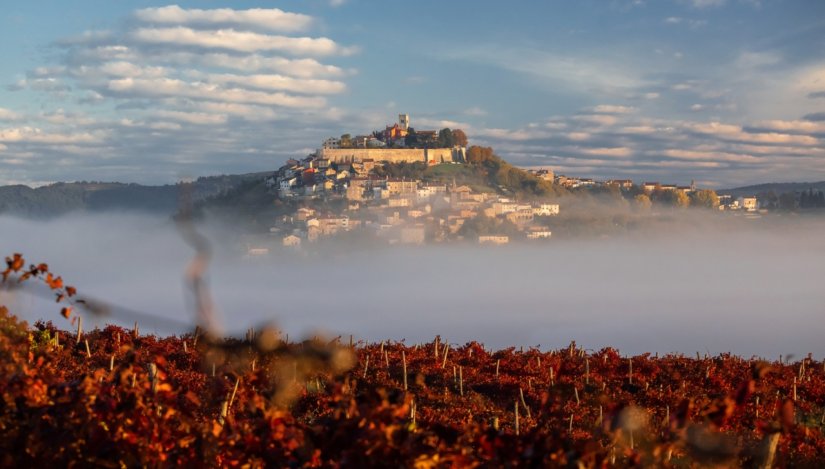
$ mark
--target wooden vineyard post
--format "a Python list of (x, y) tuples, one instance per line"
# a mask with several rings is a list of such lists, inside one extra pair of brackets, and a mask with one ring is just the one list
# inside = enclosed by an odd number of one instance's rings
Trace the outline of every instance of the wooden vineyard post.
[(446, 344), (444, 350), (443, 355), (443, 359), (441, 368), (444, 369), (446, 366), (447, 361), (448, 357), (449, 349), (449, 344)]
[(77, 318), (77, 324), (76, 343), (80, 344), (79, 343), (83, 332), (82, 323), (82, 316), (78, 315)]
[(153, 394), (156, 393), (157, 385), (157, 366), (154, 362), (149, 365), (149, 376), (151, 388), (151, 391)]
[(405, 351), (402, 350), (402, 358), (403, 380), (403, 388), (406, 392), (408, 390), (407, 375), (407, 366), (406, 362)]
[(519, 390), (519, 394), (521, 402), (525, 410), (526, 414), (528, 418), (531, 418), (531, 412), (529, 408), (526, 403), (524, 396), (523, 390), (520, 386)]
[(519, 421), (519, 404), (517, 400), (514, 403), (515, 430), (515, 434), (518, 436), (520, 434)]

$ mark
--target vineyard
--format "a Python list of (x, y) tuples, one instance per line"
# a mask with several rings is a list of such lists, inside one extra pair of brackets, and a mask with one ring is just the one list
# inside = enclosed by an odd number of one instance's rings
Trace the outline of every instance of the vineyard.
[[(423, 344), (353, 342), (351, 338), (292, 340), (271, 329), (249, 330), (244, 338), (215, 338), (199, 330), (183, 336), (162, 338), (141, 334), (138, 327), (84, 331), (72, 306), (64, 306), (65, 329), (44, 321), (29, 327), (0, 305), (0, 464), (4, 467), (60, 466), (145, 467), (205, 466), (256, 467), (366, 467), (488, 467), (493, 466), (594, 467), (822, 467), (825, 460), (825, 362), (807, 358), (769, 362), (732, 356), (623, 356), (616, 349), (584, 350), (574, 344), (554, 350), (510, 349), (491, 351), (475, 341), (458, 347), (439, 338)], [(43, 265), (26, 268), (18, 257), (8, 259), (4, 283), (38, 279), (48, 285), (61, 303), (77, 295)]]

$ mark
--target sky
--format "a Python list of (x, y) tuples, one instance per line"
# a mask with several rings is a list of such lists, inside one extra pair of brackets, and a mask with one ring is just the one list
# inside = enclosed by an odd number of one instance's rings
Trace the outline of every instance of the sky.
[(40, 185), (57, 181), (114, 181), (162, 184), (193, 177), (274, 170), (289, 158), (307, 156), (327, 137), (371, 132), (395, 121), (399, 113), (410, 113), (412, 126), (419, 129), (462, 128), (473, 144), (493, 147), (499, 155), (519, 166), (542, 166), (570, 176), (629, 179), (722, 188), (762, 182), (825, 180), (825, 2), (818, 0), (596, 0), (527, 2), (463, 1), (370, 2), (355, 0), (192, 2), (8, 0), (0, 20), (0, 184)]

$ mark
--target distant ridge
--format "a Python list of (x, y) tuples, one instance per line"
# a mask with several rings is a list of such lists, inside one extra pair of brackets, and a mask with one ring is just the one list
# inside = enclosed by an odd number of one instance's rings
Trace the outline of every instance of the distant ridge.
[[(104, 182), (75, 182), (73, 183), (60, 183), (34, 188), (23, 185), (0, 186), (0, 214), (9, 214), (26, 217), (39, 218), (59, 216), (67, 213), (81, 211), (94, 212), (119, 211), (145, 212), (172, 216), (177, 210), (180, 203), (180, 185), (167, 185), (153, 186), (130, 183)], [(226, 175), (202, 177), (194, 181), (193, 200), (197, 202), (225, 194), (246, 182), (262, 179), (266, 173), (251, 173), (239, 175)]]
[(718, 194), (728, 194), (735, 196), (756, 195), (762, 193), (768, 193), (772, 191), (778, 195), (783, 193), (807, 191), (809, 189), (825, 191), (825, 181), (817, 182), (795, 182), (773, 183), (766, 183), (739, 187), (735, 188), (719, 190)]

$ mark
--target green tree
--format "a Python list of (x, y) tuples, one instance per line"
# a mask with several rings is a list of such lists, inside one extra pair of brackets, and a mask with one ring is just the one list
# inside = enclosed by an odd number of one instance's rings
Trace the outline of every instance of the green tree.
[(692, 206), (707, 208), (717, 208), (719, 205), (719, 198), (715, 191), (708, 189), (703, 189), (692, 192), (690, 196), (690, 202)]
[(406, 136), (405, 137), (405, 146), (411, 148), (419, 147), (420, 143), (418, 137), (414, 128), (410, 127)]
[(450, 148), (454, 146), (453, 134), (450, 128), (444, 128), (439, 131), (438, 136), (438, 146), (442, 148)]
[(340, 146), (343, 148), (348, 148), (352, 147), (352, 138), (350, 134), (346, 133), (341, 136), (340, 141), (341, 139)]

